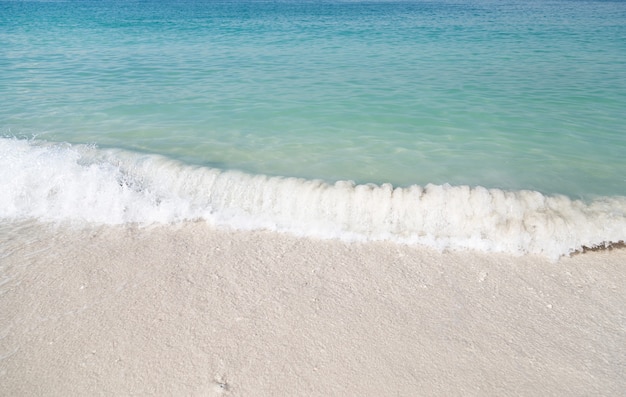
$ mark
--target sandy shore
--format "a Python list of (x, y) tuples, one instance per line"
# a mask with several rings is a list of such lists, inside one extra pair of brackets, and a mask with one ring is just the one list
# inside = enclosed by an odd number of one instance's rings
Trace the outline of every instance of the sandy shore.
[(426, 249), (382, 243), (360, 244), (303, 239), (266, 232), (218, 232), (198, 223), (177, 227), (162, 227), (146, 229), (98, 228), (87, 233), (67, 230), (47, 231), (27, 227), (0, 235), (7, 243), (0, 259), (0, 396), (72, 395), (393, 396), (511, 395), (608, 396), (624, 395), (626, 385), (626, 249), (581, 254), (552, 263), (540, 257), (516, 257), (465, 252), (440, 253)]

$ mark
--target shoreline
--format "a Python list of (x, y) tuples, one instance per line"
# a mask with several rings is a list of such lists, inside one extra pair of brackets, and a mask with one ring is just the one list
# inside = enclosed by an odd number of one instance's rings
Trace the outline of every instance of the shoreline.
[(0, 295), (0, 395), (132, 394), (181, 395), (532, 395), (619, 395), (626, 387), (624, 378), (626, 335), (624, 325), (626, 249), (616, 249), (582, 253), (553, 262), (541, 257), (458, 251), (446, 252), (382, 242), (356, 243), (295, 237), (278, 233), (215, 230), (202, 223), (142, 228), (99, 227), (85, 231), (54, 228), (44, 231), (26, 227), (8, 238), (20, 240), (2, 257)]

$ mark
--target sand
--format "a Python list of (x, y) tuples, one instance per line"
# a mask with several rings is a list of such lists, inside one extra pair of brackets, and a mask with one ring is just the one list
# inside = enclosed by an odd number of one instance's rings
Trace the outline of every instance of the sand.
[(552, 262), (540, 257), (462, 252), (443, 252), (386, 243), (350, 243), (307, 239), (267, 232), (236, 232), (213, 229), (199, 222), (176, 227), (127, 228), (99, 227), (86, 232), (60, 228), (42, 231), (42, 227), (13, 228), (0, 234), (5, 243), (0, 259), (0, 396), (138, 395), (257, 396), (502, 396), (506, 395), (613, 396), (626, 395), (626, 249), (590, 252)]

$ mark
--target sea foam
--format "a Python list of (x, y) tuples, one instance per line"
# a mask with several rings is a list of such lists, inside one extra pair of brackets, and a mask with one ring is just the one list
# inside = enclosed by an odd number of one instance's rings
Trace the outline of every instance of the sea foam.
[(204, 220), (212, 224), (240, 229), (265, 229), (312, 237), (367, 241), (382, 240), (424, 245), (440, 249), (470, 249), (518, 254), (538, 254), (554, 258), (588, 247), (602, 246), (626, 240), (626, 197), (603, 197), (587, 202), (571, 199), (565, 196), (547, 196), (535, 191), (508, 191), (466, 186), (432, 185), (395, 188), (390, 185), (357, 185), (346, 180), (331, 184), (318, 180), (266, 176), (187, 165), (161, 156), (86, 146), (0, 138), (0, 219), (38, 219), (42, 221), (77, 221), (83, 223), (115, 224), (136, 223), (140, 224), (173, 223), (189, 220)]

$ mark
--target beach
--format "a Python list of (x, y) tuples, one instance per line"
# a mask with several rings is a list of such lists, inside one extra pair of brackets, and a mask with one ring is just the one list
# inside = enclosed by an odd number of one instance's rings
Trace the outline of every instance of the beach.
[(127, 396), (617, 396), (626, 394), (626, 133), (626, 2), (586, 0), (429, 1), (293, 0), (66, 0), (0, 1), (0, 381), (0, 396)]
[(336, 395), (484, 395), (621, 395), (626, 388), (625, 274), (626, 249), (590, 251), (553, 261), (542, 257), (460, 251), (439, 252), (428, 248), (383, 242), (365, 243), (310, 239), (266, 231), (237, 231), (212, 227), (203, 222), (144, 227), (122, 226), (75, 227), (24, 222), (2, 230), (5, 241), (2, 252), (0, 298), (0, 395), (209, 395), (256, 396), (293, 395), (323, 396)]

